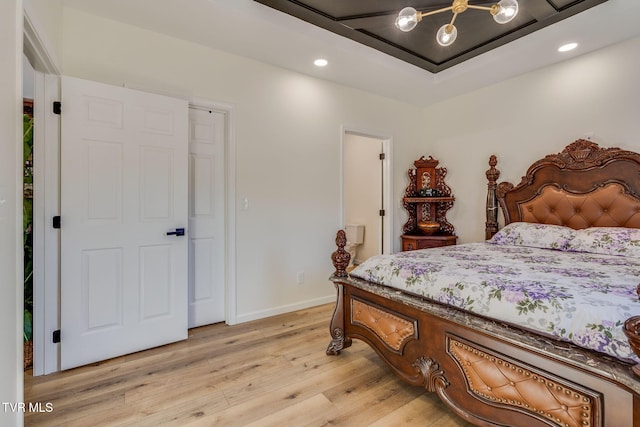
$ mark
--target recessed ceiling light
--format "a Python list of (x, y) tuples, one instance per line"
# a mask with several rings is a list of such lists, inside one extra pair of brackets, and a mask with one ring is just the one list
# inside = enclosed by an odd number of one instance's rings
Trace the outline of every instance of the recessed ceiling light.
[(570, 43), (568, 43), (561, 46), (558, 49), (559, 52), (566, 52), (570, 51), (574, 49), (578, 46), (578, 44), (574, 42)]
[(323, 67), (327, 65), (328, 65), (328, 61), (325, 59), (317, 59), (314, 61), (314, 65), (318, 67)]

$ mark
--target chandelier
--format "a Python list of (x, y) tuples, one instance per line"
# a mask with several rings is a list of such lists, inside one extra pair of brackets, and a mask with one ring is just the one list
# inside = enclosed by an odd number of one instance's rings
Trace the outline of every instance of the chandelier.
[(412, 7), (406, 7), (401, 10), (395, 22), (396, 27), (404, 32), (408, 32), (414, 29), (423, 17), (451, 10), (453, 14), (451, 22), (440, 27), (436, 35), (437, 42), (442, 46), (449, 46), (456, 40), (457, 34), (457, 30), (454, 25), (457, 15), (464, 12), (468, 9), (476, 9), (489, 11), (497, 23), (504, 24), (509, 22), (514, 19), (518, 12), (518, 4), (517, 0), (502, 0), (488, 7), (468, 4), (468, 0), (453, 0), (452, 6), (427, 12), (421, 12)]

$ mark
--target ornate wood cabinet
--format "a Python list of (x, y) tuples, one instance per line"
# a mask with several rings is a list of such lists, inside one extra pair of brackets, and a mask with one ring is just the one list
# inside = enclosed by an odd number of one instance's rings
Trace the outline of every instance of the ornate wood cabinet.
[(444, 179), (447, 172), (446, 168), (438, 167), (439, 161), (434, 159), (430, 156), (427, 160), (423, 156), (414, 162), (414, 167), (408, 170), (409, 184), (405, 191), (403, 199), (403, 205), (408, 214), (408, 219), (403, 227), (402, 244), (402, 251), (445, 246), (455, 244), (457, 239), (453, 225), (446, 220), (446, 213), (453, 205), (455, 199), (451, 193), (451, 189), (446, 184)]

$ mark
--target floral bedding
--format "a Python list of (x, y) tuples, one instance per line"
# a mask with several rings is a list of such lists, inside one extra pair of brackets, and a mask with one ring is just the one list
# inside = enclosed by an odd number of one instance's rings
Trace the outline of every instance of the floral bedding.
[(504, 242), (505, 232), (492, 241), (398, 253), (369, 258), (349, 274), (369, 281), (393, 287), (468, 311), (535, 331), (628, 361), (639, 362), (639, 358), (632, 351), (622, 330), (623, 322), (633, 315), (640, 315), (640, 303), (636, 290), (640, 277), (640, 257), (635, 257), (571, 251), (571, 245), (563, 244), (561, 250), (530, 246), (515, 242)]

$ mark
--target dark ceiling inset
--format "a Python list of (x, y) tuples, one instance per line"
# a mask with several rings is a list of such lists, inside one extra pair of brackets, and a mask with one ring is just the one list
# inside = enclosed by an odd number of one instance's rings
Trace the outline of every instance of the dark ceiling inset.
[[(497, 24), (487, 11), (470, 9), (458, 15), (455, 24), (459, 32), (455, 42), (446, 48), (437, 44), (435, 36), (439, 27), (451, 21), (452, 12), (444, 12), (424, 18), (413, 31), (405, 33), (395, 28), (395, 18), (402, 7), (411, 6), (420, 11), (433, 10), (451, 6), (453, 0), (254, 0), (263, 4), (373, 48), (434, 73), (441, 71), (597, 5), (608, 0), (519, 0), (519, 12), (514, 20), (504, 25)], [(490, 6), (494, 1), (470, 0), (470, 4)]]

